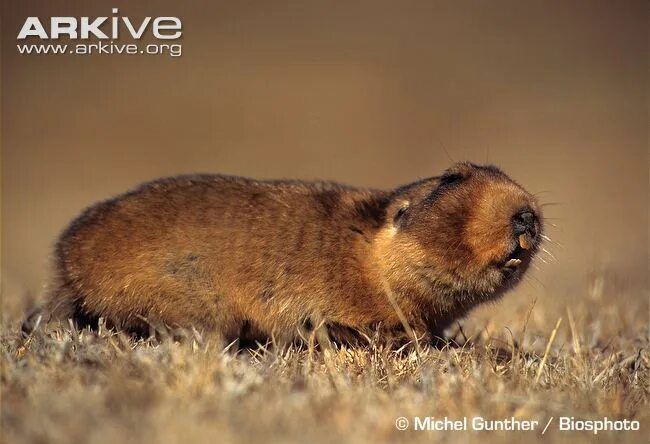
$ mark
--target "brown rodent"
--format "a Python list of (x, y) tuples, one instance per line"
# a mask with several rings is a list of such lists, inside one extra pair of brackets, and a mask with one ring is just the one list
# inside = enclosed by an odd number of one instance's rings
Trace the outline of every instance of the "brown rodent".
[(356, 188), (329, 182), (263, 181), (218, 175), (192, 175), (160, 179), (86, 209), (62, 234), (55, 249), (56, 280), (45, 306), (28, 318), (22, 328), (29, 333), (40, 319), (73, 318), (83, 326), (102, 317), (113, 326), (130, 331), (147, 331), (151, 323), (217, 333), (228, 341), (247, 335), (292, 342), (301, 330), (317, 324), (362, 331), (379, 325), (393, 329), (407, 324), (420, 338), (431, 339), (478, 304), (496, 299), (520, 280), (537, 250), (542, 230), (542, 216), (536, 199), (497, 168), (460, 162), (439, 175), (388, 191)]

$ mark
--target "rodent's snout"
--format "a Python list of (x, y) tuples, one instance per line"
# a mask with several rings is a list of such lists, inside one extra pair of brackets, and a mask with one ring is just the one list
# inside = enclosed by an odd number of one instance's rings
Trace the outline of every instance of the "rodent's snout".
[(525, 209), (515, 214), (512, 219), (513, 221), (513, 230), (516, 236), (526, 233), (534, 237), (536, 236), (538, 228), (537, 216), (529, 209)]
[(512, 218), (512, 227), (514, 236), (517, 240), (521, 248), (528, 251), (536, 241), (540, 230), (539, 222), (539, 218), (532, 209), (526, 208), (515, 213)]
[(526, 265), (535, 253), (535, 248), (539, 241), (540, 234), (541, 229), (539, 216), (530, 207), (516, 212), (512, 217), (512, 233), (516, 246), (507, 257), (500, 265), (501, 270), (506, 277), (513, 277), (522, 264)]

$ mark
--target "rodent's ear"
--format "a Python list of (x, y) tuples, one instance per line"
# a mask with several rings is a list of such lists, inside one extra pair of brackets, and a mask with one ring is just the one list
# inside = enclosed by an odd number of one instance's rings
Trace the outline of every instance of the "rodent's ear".
[(438, 186), (443, 187), (453, 185), (458, 183), (468, 178), (472, 173), (472, 165), (467, 163), (459, 163), (446, 170), (442, 175), (438, 177)]
[(441, 176), (439, 180), (439, 186), (446, 186), (454, 184), (460, 182), (466, 177), (462, 174), (457, 172), (449, 172), (451, 173), (446, 173)]

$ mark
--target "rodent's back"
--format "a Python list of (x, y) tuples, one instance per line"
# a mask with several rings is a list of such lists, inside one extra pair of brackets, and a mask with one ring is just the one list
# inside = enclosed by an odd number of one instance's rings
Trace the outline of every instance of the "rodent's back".
[[(367, 274), (357, 250), (369, 248), (370, 240), (382, 222), (382, 192), (355, 189), (328, 182), (310, 183), (291, 181), (266, 182), (234, 177), (204, 175), (166, 179), (147, 184), (132, 192), (92, 207), (65, 231), (57, 247), (61, 273), (82, 302), (82, 309), (89, 313), (100, 313), (126, 327), (142, 318), (156, 317), (170, 325), (198, 324), (208, 329), (223, 323), (224, 316), (234, 318), (231, 335), (236, 335), (239, 318), (258, 323), (266, 330), (292, 322), (300, 308), (348, 324), (346, 316), (371, 317), (377, 315), (365, 303), (360, 306), (362, 314), (354, 310), (358, 297), (339, 290), (346, 287), (362, 293), (367, 284), (358, 282)], [(327, 297), (332, 293), (341, 293), (345, 301)]]

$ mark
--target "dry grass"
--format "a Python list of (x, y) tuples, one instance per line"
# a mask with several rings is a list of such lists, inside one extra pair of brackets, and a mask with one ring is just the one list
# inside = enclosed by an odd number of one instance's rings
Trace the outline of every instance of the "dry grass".
[[(551, 416), (628, 418), (641, 420), (641, 432), (600, 432), (599, 440), (618, 442), (647, 442), (649, 436), (650, 362), (646, 295), (629, 295), (604, 302), (578, 298), (555, 312), (540, 305), (524, 308), (513, 320), (511, 333), (490, 332), (476, 318), (465, 323), (463, 334), (476, 333), (462, 346), (395, 353), (372, 343), (366, 347), (319, 350), (311, 348), (265, 349), (223, 352), (195, 334), (182, 341), (134, 340), (114, 331), (77, 331), (49, 325), (26, 340), (17, 333), (17, 316), (10, 320), (6, 314), (0, 340), (2, 359), (2, 429), (6, 443), (213, 442), (433, 442), (455, 440), (474, 442), (532, 439), (551, 441), (591, 442), (595, 437), (589, 432), (559, 432), (556, 421), (542, 437), (541, 430)], [(431, 416), (457, 418), (479, 416), (498, 419), (514, 417), (539, 421), (543, 425), (535, 432), (467, 432), (397, 431), (394, 425), (396, 417)]]

